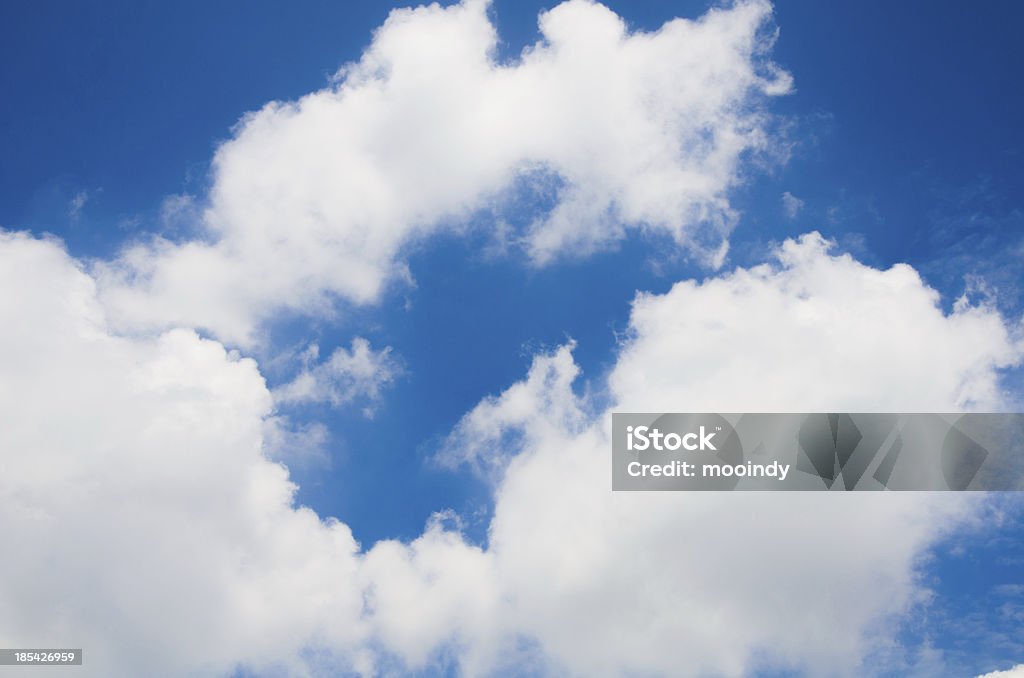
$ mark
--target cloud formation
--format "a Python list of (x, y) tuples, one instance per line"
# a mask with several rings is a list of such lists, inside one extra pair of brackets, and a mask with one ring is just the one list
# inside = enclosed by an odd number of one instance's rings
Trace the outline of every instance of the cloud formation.
[(352, 340), (350, 350), (340, 346), (323, 362), (316, 364), (319, 354), (319, 347), (315, 344), (310, 345), (303, 354), (304, 367), (292, 380), (274, 390), (273, 396), (276, 403), (280, 405), (321, 402), (340, 407), (358, 400), (364, 401), (364, 415), (371, 416), (385, 389), (401, 374), (401, 365), (393, 355), (391, 347), (374, 350), (366, 338), (358, 337)]
[(965, 307), (944, 315), (936, 294), (906, 265), (878, 271), (844, 255), (834, 256), (821, 236), (812, 233), (778, 248), (776, 261), (707, 280), (679, 282), (665, 295), (640, 294), (633, 304), (629, 337), (608, 377), (609, 409), (581, 429), (577, 415), (588, 403), (570, 387), (579, 372), (567, 347), (537, 358), (526, 380), (483, 402), (460, 423), (447, 456), (468, 459), (475, 467), (505, 469), (498, 486), (489, 543), (510, 605), (506, 615), (516, 630), (538, 640), (549, 662), (574, 674), (744, 675), (764, 666), (798, 669), (812, 675), (863, 675), (858, 663), (873, 650), (892, 642), (892, 629), (925, 593), (916, 577), (916, 562), (930, 546), (979, 507), (977, 497), (889, 493), (883, 495), (610, 493), (610, 411), (949, 411), (967, 408), (999, 409), (998, 369), (1021, 361), (1022, 349), (993, 309)]
[(508, 236), (536, 265), (610, 246), (634, 228), (657, 234), (714, 266), (721, 264), (735, 219), (727, 191), (743, 178), (743, 158), (769, 148), (764, 99), (788, 91), (790, 79), (768, 61), (770, 5), (748, 0), (642, 34), (600, 4), (571, 0), (540, 16), (542, 39), (509, 64), (495, 61), (497, 38), (484, 1), (394, 11), (360, 60), (344, 69), (332, 86), (293, 102), (274, 102), (246, 116), (216, 154), (208, 197), (173, 196), (161, 211), (167, 225), (200, 218), (200, 240), (135, 242), (116, 259), (83, 265), (51, 241), (0, 231), (0, 526), (6, 542), (0, 580), (20, 584), (0, 590), (0, 634), (12, 646), (80, 645), (89, 652), (83, 676), (228, 676), (236, 667), (286, 675), (379, 674), (453, 663), (468, 676), (502, 670), (575, 675), (740, 675), (763, 666), (856, 675), (859, 664), (924, 595), (916, 567), (927, 549), (973, 515), (984, 498), (955, 495), (809, 495), (611, 493), (609, 413), (621, 410), (948, 410), (1002, 408), (998, 370), (1021, 362), (1021, 342), (993, 308), (962, 303), (944, 314), (934, 293), (908, 265), (880, 271), (838, 254), (817, 233), (783, 243), (771, 263), (676, 285), (666, 294), (638, 294), (615, 364), (590, 395), (580, 395), (572, 344), (536, 357), (527, 377), (471, 409), (448, 437), (442, 461), (470, 466), (491, 482), (495, 507), (486, 545), (471, 543), (451, 513), (436, 513), (416, 540), (359, 545), (345, 524), (298, 505), (284, 460), (322, 443), (323, 429), (286, 430), (275, 403), (374, 401), (398, 371), (391, 353), (357, 338), (271, 393), (255, 361), (225, 347), (254, 342), (261, 322), (284, 315), (335, 312), (339, 302), (372, 303), (389, 282), (407, 277), (405, 250), (443, 228), (458, 231), (506, 212), (522, 191), (552, 192), (549, 209)]
[[(941, 311), (939, 294), (924, 283), (914, 268), (900, 263), (884, 271), (865, 266), (847, 254), (832, 256), (828, 250), (832, 245), (815, 232), (781, 244), (775, 261), (701, 282), (678, 282), (667, 295), (638, 295), (630, 322), (635, 333), (610, 380), (614, 392), (628, 398), (634, 411), (662, 411), (669, 402), (677, 411), (833, 411), (997, 411), (1004, 401), (997, 370), (1020, 361), (1019, 331), (1007, 329), (999, 313), (989, 305), (974, 306), (961, 299), (951, 315)], [(788, 379), (780, 367), (798, 372)]]
[[(256, 364), (189, 330), (171, 330), (155, 338), (130, 338), (111, 333), (92, 278), (55, 243), (6, 232), (0, 240), (0, 289), (20, 291), (0, 296), (0, 361), (0, 528), (9, 546), (0, 562), (0, 579), (24, 583), (0, 593), (0, 633), (13, 645), (79, 643), (90, 651), (83, 675), (224, 675), (237, 666), (299, 675), (349, 669), (371, 674), (455, 661), (468, 676), (512, 666), (587, 676), (642, 672), (739, 675), (761, 665), (795, 667), (816, 674), (854, 666), (922, 594), (915, 567), (923, 552), (972, 512), (981, 499), (949, 494), (811, 495), (611, 493), (608, 486), (608, 417), (572, 389), (578, 373), (568, 346), (537, 358), (527, 378), (473, 410), (449, 440), (466, 460), (492, 454), (495, 510), (486, 548), (467, 542), (454, 522), (439, 514), (411, 544), (388, 540), (362, 549), (346, 525), (297, 506), (286, 468), (267, 459), (264, 441), (274, 405)], [(681, 282), (665, 295), (640, 295), (634, 304), (629, 338), (607, 380), (612, 409), (855, 409), (868, 402), (894, 410), (998, 405), (997, 368), (1020, 360), (1020, 349), (994, 310), (964, 306), (943, 315), (932, 293), (907, 266), (879, 271), (830, 252), (819, 236), (783, 244), (776, 262), (699, 282)], [(754, 379), (736, 382), (744, 360), (756, 367)]]
[(0, 571), (5, 581), (20, 583), (1, 592), (0, 634), (16, 645), (82, 646), (89, 654), (82, 670), (92, 676), (222, 675), (238, 662), (296, 665), (298, 650), (318, 637), (335, 647), (353, 647), (366, 633), (357, 623), (362, 602), (353, 583), (358, 547), (346, 526), (294, 507), (286, 468), (267, 460), (261, 452), (264, 418), (270, 416), (273, 402), (255, 363), (187, 330), (173, 330), (151, 340), (133, 340), (110, 334), (91, 279), (56, 244), (6, 233), (0, 240), (0, 285), (18, 294), (0, 294), (0, 323), (11, 329), (0, 336), (0, 453), (5, 471), (0, 480), (0, 530), (8, 541)]
[(261, 321), (283, 311), (330, 314), (339, 300), (362, 305), (376, 300), (389, 281), (409, 278), (402, 256), (407, 247), (440, 229), (465, 229), (471, 216), (496, 221), (517, 191), (553, 191), (550, 209), (512, 237), (538, 265), (567, 254), (579, 256), (619, 241), (630, 228), (661, 234), (714, 266), (722, 262), (736, 214), (729, 204), (727, 191), (743, 177), (743, 157), (769, 148), (764, 100), (789, 90), (790, 77), (766, 58), (774, 36), (765, 29), (772, 10), (766, 0), (746, 0), (712, 10), (696, 21), (677, 19), (650, 33), (628, 30), (623, 20), (605, 7), (585, 0), (570, 0), (540, 15), (541, 39), (508, 64), (494, 60), (498, 38), (483, 0), (467, 0), (446, 8), (436, 5), (392, 12), (360, 60), (341, 70), (334, 85), (291, 102), (273, 102), (243, 118), (214, 156), (211, 188), (197, 241), (173, 242), (159, 237), (128, 247), (116, 261), (96, 264), (102, 297), (117, 328), (146, 329), (182, 326), (202, 328), (233, 344), (252, 343)]
[(1019, 664), (1007, 670), (990, 672), (979, 676), (976, 678), (1024, 678), (1024, 664)]

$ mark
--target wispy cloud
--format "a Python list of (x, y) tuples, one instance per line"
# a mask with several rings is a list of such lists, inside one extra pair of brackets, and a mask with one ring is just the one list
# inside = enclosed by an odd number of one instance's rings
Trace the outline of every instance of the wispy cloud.
[(389, 346), (375, 351), (366, 339), (358, 337), (352, 340), (350, 350), (339, 346), (326, 361), (318, 363), (319, 347), (315, 344), (309, 346), (303, 355), (304, 368), (293, 380), (273, 390), (275, 402), (281, 405), (304, 403), (328, 403), (335, 407), (341, 407), (360, 400), (363, 404), (362, 410), (365, 416), (372, 417), (376, 406), (386, 388), (390, 386), (402, 372), (402, 366)]
[(77, 221), (80, 217), (82, 211), (89, 199), (90, 195), (88, 191), (84, 190), (79, 190), (72, 198), (69, 202), (68, 209), (68, 214), (72, 221)]
[(800, 199), (787, 191), (783, 193), (781, 198), (783, 213), (788, 219), (795, 219), (802, 210), (805, 204), (804, 200)]

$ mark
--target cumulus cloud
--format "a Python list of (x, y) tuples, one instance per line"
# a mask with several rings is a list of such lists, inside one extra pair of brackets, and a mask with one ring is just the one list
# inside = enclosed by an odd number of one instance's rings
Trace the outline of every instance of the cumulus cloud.
[[(255, 362), (189, 330), (174, 329), (153, 338), (128, 338), (111, 333), (93, 280), (57, 243), (0, 231), (0, 334), (0, 529), (6, 543), (0, 578), (19, 585), (0, 588), (0, 634), (14, 646), (82, 646), (87, 658), (80, 672), (85, 676), (224, 676), (240, 667), (273, 675), (333, 675), (350, 670), (373, 676), (393, 665), (416, 666), (435, 659), (439, 645), (467, 641), (465, 662), (500, 639), (494, 623), (500, 616), (489, 554), (465, 541), (443, 516), (432, 518), (422, 536), (410, 543), (383, 542), (363, 551), (346, 525), (295, 505), (287, 468), (269, 458), (281, 445), (318, 444), (316, 430), (289, 434), (273, 412), (274, 403)], [(358, 342), (348, 358), (362, 354)]]
[(260, 321), (281, 310), (330, 314), (340, 298), (356, 305), (375, 301), (388, 281), (407, 278), (403, 249), (440, 228), (464, 228), (469, 216), (495, 212), (496, 232), (505, 230), (500, 204), (514, 202), (513, 193), (539, 185), (555, 194), (550, 210), (511, 236), (538, 265), (568, 253), (579, 256), (615, 242), (630, 228), (662, 234), (709, 263), (721, 264), (736, 217), (727, 191), (743, 177), (743, 157), (769, 148), (764, 99), (788, 91), (791, 78), (766, 59), (774, 35), (764, 29), (772, 11), (766, 0), (747, 0), (712, 10), (697, 20), (672, 20), (653, 33), (632, 31), (609, 9), (585, 0), (570, 0), (540, 15), (541, 39), (508, 64), (494, 59), (498, 39), (483, 0), (467, 0), (446, 8), (436, 5), (392, 12), (360, 60), (344, 68), (331, 86), (291, 102), (274, 102), (244, 117), (214, 157), (212, 185), (202, 219), (202, 239), (177, 242), (157, 238), (128, 247), (116, 261), (96, 264), (103, 297), (118, 328), (202, 327), (235, 344), (251, 342)]
[(0, 406), (0, 505), (0, 530), (7, 541), (0, 576), (18, 586), (5, 586), (0, 594), (0, 634), (15, 646), (82, 646), (89, 655), (83, 668), (88, 675), (224, 675), (237, 663), (297, 665), (297, 650), (315, 640), (351, 649), (367, 632), (358, 622), (362, 601), (353, 583), (358, 547), (347, 527), (291, 505), (294, 490), (285, 468), (264, 458), (261, 448), (264, 421), (273, 404), (256, 364), (186, 330), (174, 330), (150, 340), (129, 340), (108, 333), (93, 281), (55, 244), (6, 233), (0, 240), (0, 289), (19, 292), (0, 294)]
[(1024, 678), (1024, 664), (1019, 664), (1007, 670), (990, 672), (979, 676), (976, 678)]
[(700, 282), (681, 282), (664, 295), (640, 294), (634, 303), (628, 338), (608, 379), (610, 409), (581, 430), (573, 413), (587, 406), (571, 386), (578, 373), (568, 347), (538, 358), (525, 381), (482, 403), (461, 422), (446, 454), (469, 459), (486, 468), (503, 467), (490, 534), (490, 549), (511, 603), (507, 615), (516, 630), (538, 640), (549, 662), (574, 674), (742, 675), (766, 666), (793, 668), (815, 675), (860, 675), (859, 661), (874, 648), (890, 643), (893, 625), (923, 596), (915, 565), (929, 546), (977, 507), (977, 497), (888, 493), (883, 495), (610, 493), (610, 411), (915, 411), (1000, 408), (997, 369), (1021, 361), (1021, 348), (993, 309), (965, 307), (944, 315), (935, 294), (907, 265), (878, 270), (828, 252), (829, 244), (815, 234), (782, 244), (774, 262)]
[[(504, 460), (494, 452), (511, 447), (508, 434), (518, 435), (522, 433), (533, 438), (561, 431), (571, 433), (583, 427), (588, 422), (582, 403), (575, 398), (565, 396), (572, 393), (572, 384), (580, 373), (572, 358), (573, 342), (548, 355), (538, 356), (533, 362), (526, 379), (510, 387), (500, 395), (488, 397), (462, 418), (435, 459), (444, 466), (455, 467), (465, 463), (481, 474), (496, 479), (504, 469)], [(544, 419), (536, 420), (537, 412), (545, 413)], [(529, 421), (535, 425), (527, 427)]]
[[(639, 295), (634, 304), (631, 325), (636, 337), (627, 345), (610, 380), (616, 393), (627, 394), (635, 411), (662, 411), (670, 402), (677, 411), (775, 411), (796, 406), (797, 411), (995, 411), (1005, 398), (1000, 391), (997, 369), (1018, 362), (1021, 348), (1015, 333), (1008, 331), (1000, 315), (990, 306), (957, 305), (954, 314), (943, 314), (938, 293), (927, 286), (913, 268), (901, 263), (883, 271), (863, 265), (848, 255), (831, 256), (827, 251), (831, 244), (815, 233), (787, 241), (777, 250), (777, 261), (697, 283), (692, 281), (678, 283), (665, 295)], [(777, 367), (780, 363), (801, 372), (789, 380)], [(664, 362), (662, 369), (653, 369), (658, 358)], [(674, 359), (681, 354), (689, 357), (684, 363)], [(680, 402), (681, 393), (692, 394)]]
[(311, 345), (303, 355), (305, 366), (293, 380), (274, 390), (274, 401), (281, 405), (301, 403), (324, 402), (338, 408), (358, 400), (366, 402), (363, 409), (365, 416), (371, 416), (385, 389), (390, 386), (401, 372), (401, 365), (393, 355), (391, 347), (375, 350), (365, 338), (358, 337), (352, 340), (350, 350), (340, 346), (322, 363), (316, 364), (320, 351), (316, 344)]
[[(525, 380), (472, 410), (450, 439), (454, 458), (478, 462), (494, 483), (495, 510), (486, 547), (467, 542), (455, 522), (439, 514), (413, 542), (386, 541), (361, 549), (346, 525), (297, 506), (286, 468), (266, 457), (274, 403), (255, 362), (189, 330), (172, 330), (150, 339), (112, 334), (92, 278), (55, 243), (7, 233), (0, 240), (0, 289), (19, 291), (0, 295), (0, 402), (0, 529), (7, 543), (0, 578), (21, 583), (0, 592), (0, 634), (14, 645), (82, 645), (90, 654), (82, 675), (224, 675), (237, 666), (288, 674), (403, 671), (447, 660), (473, 676), (505, 667), (578, 675), (641, 673), (740, 675), (763, 664), (800, 668), (817, 675), (856, 665), (888, 625), (923, 595), (914, 569), (923, 552), (982, 500), (962, 495), (882, 494), (878, 495), (611, 493), (607, 412), (586, 415), (594, 404), (572, 387), (579, 374), (569, 346), (538, 357)], [(932, 293), (907, 266), (880, 271), (831, 253), (815, 235), (782, 245), (776, 262), (636, 298), (628, 338), (607, 380), (611, 409), (814, 409), (998, 407), (997, 368), (1020, 360), (1020, 350), (994, 310), (964, 307), (943, 315)]]

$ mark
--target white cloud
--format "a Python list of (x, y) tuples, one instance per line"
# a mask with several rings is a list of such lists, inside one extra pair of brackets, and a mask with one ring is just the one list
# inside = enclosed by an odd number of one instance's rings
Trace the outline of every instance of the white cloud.
[(359, 304), (375, 301), (388, 281), (406, 278), (403, 248), (441, 228), (463, 228), (471, 215), (512, 199), (509, 193), (538, 180), (557, 192), (552, 209), (517, 236), (537, 264), (565, 254), (581, 255), (615, 242), (633, 227), (660, 233), (713, 264), (721, 263), (736, 215), (726, 196), (740, 177), (743, 157), (769, 148), (763, 99), (788, 91), (790, 78), (765, 58), (773, 37), (764, 28), (771, 10), (766, 0), (744, 0), (729, 8), (713, 9), (697, 21), (673, 20), (653, 33), (629, 32), (623, 20), (602, 5), (572, 0), (540, 15), (541, 40), (507, 65), (494, 60), (497, 37), (482, 0), (469, 0), (445, 9), (437, 5), (393, 12), (360, 60), (342, 70), (335, 85), (292, 102), (274, 102), (242, 119), (231, 139), (217, 150), (202, 240), (175, 243), (158, 238), (129, 247), (117, 261), (96, 264), (102, 295), (118, 327), (134, 329), (180, 325), (205, 328), (227, 341), (243, 344), (254, 340), (259, 322), (282, 309), (330, 314), (339, 298)]
[(56, 245), (6, 233), (0, 240), (0, 289), (19, 291), (0, 295), (0, 441), (0, 530), (6, 541), (0, 579), (19, 583), (0, 592), (0, 635), (15, 646), (84, 647), (84, 675), (223, 675), (237, 662), (298, 664), (297, 649), (316, 640), (338, 648), (353, 648), (367, 633), (359, 618), (362, 600), (353, 583), (358, 547), (346, 525), (321, 521), (311, 510), (294, 508), (287, 470), (261, 454), (262, 429), (273, 402), (254, 361), (230, 354), (219, 344), (185, 330), (173, 330), (153, 340), (129, 340), (108, 333), (93, 282)]
[(475, 408), (457, 428), (449, 457), (467, 457), (486, 469), (507, 468), (496, 488), (496, 512), (490, 528), (490, 550), (509, 604), (505, 616), (514, 632), (538, 639), (549, 662), (574, 674), (744, 675), (763, 663), (792, 667), (812, 675), (862, 675), (858, 662), (871, 650), (890, 642), (894, 622), (925, 595), (915, 569), (929, 546), (978, 507), (979, 498), (952, 494), (890, 493), (873, 495), (610, 493), (610, 411), (905, 411), (1000, 407), (995, 369), (1021, 360), (1021, 352), (994, 310), (973, 307), (944, 316), (933, 293), (908, 266), (876, 271), (845, 256), (830, 256), (822, 239), (813, 234), (781, 246), (777, 262), (698, 283), (681, 282), (665, 295), (639, 295), (632, 310), (631, 333), (609, 377), (610, 410), (582, 431), (572, 415), (587, 405), (569, 386), (579, 371), (566, 348), (537, 359), (527, 379)]
[(264, 425), (262, 446), (264, 454), (270, 459), (281, 462), (293, 470), (309, 465), (330, 466), (331, 459), (327, 445), (330, 437), (327, 427), (319, 422), (296, 423), (290, 418), (281, 414), (268, 417), (264, 420)]
[(315, 365), (320, 349), (313, 343), (304, 355), (306, 365), (294, 379), (276, 389), (273, 394), (275, 402), (281, 405), (315, 402), (326, 402), (337, 408), (359, 400), (365, 401), (364, 414), (371, 416), (385, 389), (390, 386), (401, 372), (401, 366), (388, 347), (375, 351), (366, 339), (359, 337), (352, 340), (351, 349), (337, 348), (326, 361)]
[(793, 220), (798, 215), (805, 205), (805, 201), (787, 191), (782, 194), (781, 200), (783, 212), (786, 217)]
[[(0, 592), (0, 634), (12, 645), (82, 645), (89, 654), (82, 675), (224, 675), (238, 664), (297, 675), (347, 668), (403, 671), (450, 657), (472, 676), (500, 667), (586, 675), (644, 673), (739, 675), (762, 661), (820, 672), (857, 663), (890, 616), (905, 612), (922, 594), (914, 566), (931, 544), (970, 512), (978, 497), (890, 493), (878, 495), (610, 493), (606, 415), (587, 419), (588, 399), (571, 390), (578, 372), (568, 347), (537, 359), (526, 380), (471, 412), (449, 441), (494, 474), (496, 506), (487, 549), (470, 544), (439, 515), (413, 543), (386, 541), (362, 551), (345, 525), (295, 506), (286, 468), (267, 459), (274, 404), (255, 363), (180, 328), (147, 340), (111, 334), (92, 279), (55, 244), (6, 233), (0, 240), (0, 291), (0, 300), (0, 464), (0, 530), (7, 544), (0, 579), (20, 584)], [(819, 237), (784, 244), (779, 262), (636, 299), (632, 334), (608, 380), (614, 409), (858, 409), (864, 402), (895, 410), (998, 405), (994, 369), (1021, 357), (994, 311), (968, 307), (943, 316), (933, 295), (907, 266), (881, 271), (827, 253)], [(487, 448), (503, 452), (497, 465), (484, 463)], [(754, 370), (740, 385), (738, 369)]]
[[(513, 385), (498, 396), (486, 398), (461, 420), (449, 436), (437, 459), (442, 465), (450, 467), (467, 464), (480, 474), (496, 480), (503, 471), (506, 460), (495, 456), (495, 452), (509, 446), (503, 435), (510, 431), (520, 431), (531, 438), (563, 432), (571, 433), (583, 428), (588, 421), (578, 399), (565, 397), (579, 373), (571, 355), (575, 344), (571, 343), (548, 355), (541, 355), (534, 360), (526, 380)], [(542, 420), (535, 419), (538, 412), (546, 414)]]
[(1024, 678), (1024, 664), (1019, 664), (1007, 670), (1001, 671), (996, 671), (980, 675), (976, 678)]
[[(1012, 340), (999, 314), (989, 307), (959, 306), (951, 316), (942, 314), (938, 293), (925, 285), (914, 269), (901, 263), (883, 271), (864, 266), (848, 255), (828, 256), (828, 243), (815, 233), (784, 243), (778, 251), (778, 263), (743, 269), (701, 284), (691, 281), (677, 283), (666, 296), (641, 295), (635, 300), (631, 323), (637, 337), (626, 346), (610, 382), (615, 392), (630, 400), (637, 411), (660, 411), (670, 401), (678, 411), (774, 411), (795, 405), (798, 411), (919, 411), (994, 410), (1003, 402), (995, 369), (1019, 360), (1021, 346)], [(779, 366), (796, 371), (789, 379)], [(659, 359), (665, 363), (661, 369), (652, 368)], [(684, 363), (674, 358), (686, 354)]]
[(346, 525), (295, 505), (287, 469), (266, 455), (295, 453), (281, 446), (320, 443), (318, 431), (283, 431), (257, 364), (187, 330), (175, 329), (151, 339), (131, 339), (110, 333), (93, 281), (56, 243), (0, 231), (0, 301), (0, 432), (0, 530), (5, 540), (0, 579), (19, 584), (0, 588), (0, 635), (13, 646), (82, 646), (86, 655), (82, 676), (228, 676), (236, 666), (283, 675), (331, 675), (353, 669), (372, 675), (396, 660), (407, 666), (433, 659), (439, 644), (474, 638), (466, 660), (494, 639), (495, 595), (490, 555), (466, 543), (437, 516), (413, 543), (383, 542), (363, 552)]

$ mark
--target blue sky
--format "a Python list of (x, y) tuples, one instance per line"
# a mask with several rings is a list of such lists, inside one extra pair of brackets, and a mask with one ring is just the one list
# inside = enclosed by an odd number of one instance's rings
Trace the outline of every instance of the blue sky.
[[(964, 276), (976, 272), (998, 281), (1011, 311), (1018, 310), (1019, 258), (1005, 252), (1024, 237), (1021, 209), (1024, 95), (1014, 84), (1024, 67), (1012, 28), (1021, 11), (1011, 3), (996, 3), (982, 11), (953, 3), (856, 4), (841, 7), (799, 2), (776, 6), (775, 21), (780, 31), (774, 59), (796, 75), (796, 92), (773, 103), (791, 130), (793, 158), (751, 178), (733, 200), (744, 214), (732, 240), (736, 265), (759, 261), (768, 243), (816, 228), (871, 264), (912, 263), (950, 300), (964, 292)], [(357, 58), (390, 8), (387, 4), (344, 5), (325, 1), (294, 12), (273, 4), (246, 6), (104, 4), (103, 8), (43, 3), (13, 6), (4, 25), (2, 81), (7, 92), (2, 133), (6, 157), (0, 188), (0, 224), (59, 235), (80, 256), (110, 254), (139, 231), (155, 230), (159, 206), (168, 194), (204, 191), (211, 152), (245, 111), (320, 88), (338, 67)], [(514, 261), (483, 261), (472, 243), (441, 240), (418, 250), (413, 265), (418, 284), (413, 311), (377, 307), (348, 327), (320, 327), (324, 345), (345, 345), (351, 332), (374, 328), (416, 366), (384, 406), (424, 416), (412, 428), (441, 436), (479, 398), (513, 381), (529, 363), (530, 347), (557, 345), (569, 336), (579, 340), (578, 358), (588, 373), (610, 363), (615, 331), (623, 330), (634, 290), (665, 291), (675, 279), (707, 273), (682, 261), (653, 272), (650, 248), (634, 241), (584, 264), (531, 273)], [(343, 512), (370, 539), (414, 535), (437, 498), (480, 499), (464, 482), (411, 465), (408, 482), (423, 504), (387, 517), (319, 490), (322, 469), (302, 484), (314, 505)], [(495, 2), (493, 9), (506, 57), (537, 39), (536, 14), (547, 5)], [(700, 15), (704, 3), (635, 2), (609, 5), (638, 29), (655, 29), (668, 18)], [(404, 460), (424, 443), (355, 418), (345, 425), (352, 449), (367, 449), (365, 439), (351, 431), (355, 425)], [(787, 190), (805, 203), (796, 218), (785, 219), (781, 196)], [(83, 191), (89, 197), (78, 215), (68, 215), (73, 198)], [(439, 399), (435, 385), (455, 379)], [(448, 332), (466, 322), (473, 332)]]
[[(773, 151), (742, 165), (727, 197), (737, 216), (724, 271), (763, 263), (778, 243), (815, 229), (870, 268), (907, 262), (938, 292), (947, 311), (966, 289), (974, 301), (992, 298), (1010, 328), (1021, 318), (1024, 246), (1024, 90), (1019, 86), (1024, 68), (1018, 33), (1024, 10), (1018, 3), (823, 3), (779, 2), (765, 31), (779, 30), (769, 58), (794, 77), (791, 93), (753, 104), (765, 111)], [(211, 157), (246, 112), (324, 88), (341, 65), (359, 60), (392, 6), (385, 3), (101, 3), (22, 2), (0, 8), (0, 149), (0, 227), (60, 237), (71, 256), (86, 262), (113, 259), (125, 244), (158, 233), (180, 243), (196, 237), (195, 219), (161, 220), (167, 196), (189, 195), (202, 205), (212, 187)], [(241, 353), (256, 357), (271, 389), (295, 377), (294, 351), (316, 341), (322, 357), (358, 336), (392, 350), (402, 369), (367, 416), (360, 407), (315, 402), (286, 408), (292, 424), (326, 426), (322, 453), (287, 464), (298, 489), (295, 502), (344, 521), (365, 549), (383, 539), (415, 540), (432, 512), (450, 508), (460, 516), (467, 543), (486, 546), (495, 508), (494, 487), (465, 468), (442, 468), (432, 461), (462, 417), (484, 399), (523, 379), (535, 357), (575, 339), (574, 360), (583, 373), (575, 388), (597, 412), (609, 404), (605, 379), (615, 368), (637, 290), (664, 296), (678, 280), (719, 275), (660, 234), (635, 231), (588, 256), (535, 267), (523, 251), (493, 252), (487, 213), (471, 217), (468, 236), (448, 231), (404, 243), (402, 252), (415, 284), (389, 284), (376, 302), (362, 305), (339, 298), (337, 316), (281, 313), (264, 322), (268, 340)], [(914, 611), (900, 632), (907, 648), (900, 662), (923, 662), (922, 647), (941, 655), (941, 675), (975, 675), (1023, 662), (1024, 529), (1017, 504), (1007, 504), (1000, 526), (961, 531), (923, 552), (917, 575), (936, 597)], [(510, 63), (539, 38), (536, 15), (554, 3), (494, 1), (488, 13), (501, 39), (498, 58)], [(633, 30), (653, 31), (675, 16), (698, 17), (708, 8), (704, 2), (608, 2)], [(504, 204), (502, 216), (522, 229), (552, 206), (541, 195)], [(1020, 375), (1012, 369), (1003, 373), (1006, 403), (1020, 402)], [(960, 628), (969, 617), (977, 639)]]

